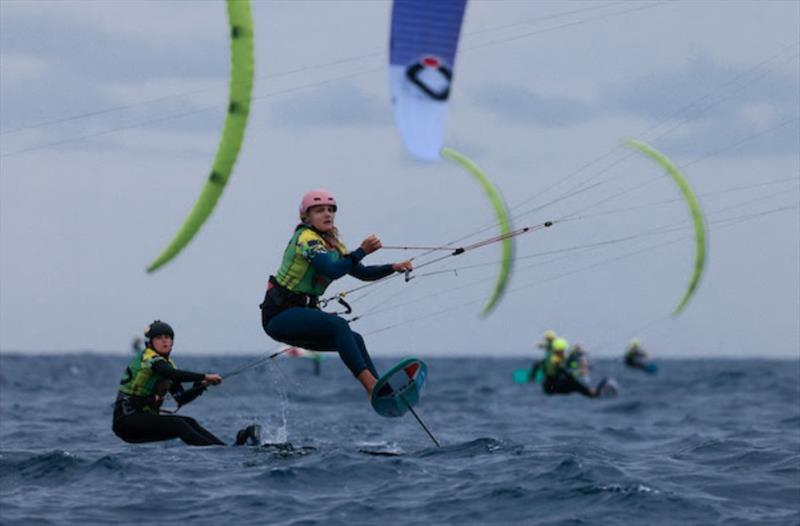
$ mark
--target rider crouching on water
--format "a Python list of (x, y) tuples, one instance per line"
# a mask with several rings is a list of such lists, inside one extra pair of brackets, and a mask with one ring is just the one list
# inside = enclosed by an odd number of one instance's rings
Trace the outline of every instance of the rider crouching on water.
[(544, 351), (544, 357), (540, 359), (535, 360), (530, 370), (529, 381), (541, 382), (544, 376), (544, 369), (552, 353), (552, 346), (557, 336), (556, 331), (549, 329), (544, 332), (543, 341), (536, 346)]
[(553, 343), (551, 355), (545, 364), (545, 372), (546, 376), (543, 386), (544, 392), (549, 395), (558, 394), (568, 394), (574, 392), (578, 392), (587, 397), (593, 398), (597, 397), (603, 386), (606, 382), (606, 378), (602, 380), (596, 389), (591, 387), (582, 382), (571, 372), (564, 354), (569, 345), (567, 341), (562, 338), (556, 338)]
[(624, 357), (624, 362), (628, 367), (642, 370), (650, 374), (655, 374), (657, 370), (657, 365), (648, 362), (649, 353), (643, 348), (637, 338), (633, 338), (629, 346), (626, 350)]
[[(202, 394), (205, 386), (222, 383), (222, 377), (214, 373), (197, 373), (177, 369), (170, 356), (174, 340), (174, 332), (171, 326), (159, 320), (155, 321), (145, 329), (146, 346), (131, 359), (123, 375), (115, 403), (112, 428), (114, 433), (125, 442), (138, 443), (161, 441), (177, 438), (190, 445), (204, 446), (225, 444), (191, 417), (163, 414), (161, 409), (165, 396), (169, 392), (180, 406), (187, 404)], [(238, 432), (237, 445), (241, 445), (250, 439), (254, 439), (255, 425)], [(194, 382), (198, 389), (184, 391), (181, 382)]]
[(381, 248), (381, 241), (374, 235), (366, 238), (356, 250), (349, 253), (341, 240), (335, 224), (337, 204), (330, 192), (321, 189), (310, 191), (303, 196), (299, 210), (301, 223), (297, 227), (284, 252), (282, 264), (274, 276), (269, 277), (266, 294), (261, 307), (263, 328), (272, 339), (295, 346), (317, 351), (337, 351), (345, 364), (370, 395), (379, 375), (373, 364), (361, 335), (351, 330), (347, 321), (339, 316), (319, 310), (319, 299), (331, 282), (348, 274), (363, 281), (375, 281), (396, 272), (410, 271), (413, 267), (410, 261), (366, 267), (360, 263), (365, 256)]
[(567, 355), (565, 364), (567, 369), (572, 375), (575, 378), (583, 384), (587, 386), (590, 382), (590, 372), (587, 354), (580, 344), (575, 344), (568, 355)]

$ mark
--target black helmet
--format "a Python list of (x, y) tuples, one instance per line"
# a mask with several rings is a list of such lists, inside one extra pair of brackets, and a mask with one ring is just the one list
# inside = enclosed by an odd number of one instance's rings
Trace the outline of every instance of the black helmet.
[(174, 331), (170, 325), (160, 320), (155, 320), (149, 325), (145, 329), (144, 336), (150, 340), (151, 340), (158, 336), (167, 335), (174, 339)]

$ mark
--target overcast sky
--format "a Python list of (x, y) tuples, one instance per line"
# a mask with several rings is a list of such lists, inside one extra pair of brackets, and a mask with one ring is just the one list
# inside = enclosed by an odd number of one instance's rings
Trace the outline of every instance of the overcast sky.
[[(800, 11), (799, 2), (565, 2), (473, 0), (467, 5), (449, 109), (446, 143), (474, 159), (502, 191), (519, 227), (565, 218), (572, 219), (516, 239), (517, 259), (507, 295), (490, 318), (478, 317), (497, 279), (498, 244), (426, 267), (409, 284), (400, 279), (350, 296), (360, 320), (354, 323), (374, 355), (534, 355), (533, 345), (549, 327), (598, 356), (617, 356), (635, 335), (658, 357), (757, 356), (798, 357), (800, 350)], [(152, 276), (143, 270), (172, 238), (204, 185), (220, 138), (227, 98), (229, 63), (226, 8), (223, 1), (0, 1), (0, 352), (128, 352), (129, 343), (154, 317), (170, 322), (177, 331), (176, 349), (186, 353), (265, 353), (275, 345), (261, 330), (258, 309), (268, 275), (275, 272), (295, 222), (300, 195), (310, 188), (328, 187), (340, 202), (337, 224), (351, 248), (374, 232), (387, 244), (441, 245), (472, 233), (469, 242), (493, 235), (491, 206), (470, 176), (447, 162), (421, 163), (409, 158), (394, 130), (387, 72), (390, 1), (254, 2), (256, 81), (247, 134), (231, 180), (212, 217), (183, 253)], [(710, 230), (706, 272), (695, 297), (680, 316), (670, 317), (691, 276), (695, 249), (690, 216), (675, 184), (651, 161), (620, 148), (620, 140), (633, 137), (648, 141), (678, 164), (700, 198)], [(407, 254), (379, 250), (366, 263), (398, 261)], [(330, 292), (346, 290), (358, 284), (349, 278), (332, 284)]]

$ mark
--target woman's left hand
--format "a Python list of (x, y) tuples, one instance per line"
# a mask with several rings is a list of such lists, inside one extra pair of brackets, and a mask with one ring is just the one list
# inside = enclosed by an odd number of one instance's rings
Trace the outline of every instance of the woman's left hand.
[(413, 270), (413, 265), (411, 260), (407, 260), (402, 262), (396, 263), (392, 265), (392, 269), (397, 272), (404, 272)]
[(378, 237), (374, 235), (370, 235), (361, 243), (360, 247), (367, 255), (372, 253), (380, 249), (382, 245)]

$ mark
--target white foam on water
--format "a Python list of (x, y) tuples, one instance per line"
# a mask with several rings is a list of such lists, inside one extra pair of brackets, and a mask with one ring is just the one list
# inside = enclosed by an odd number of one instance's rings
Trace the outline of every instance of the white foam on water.
[(279, 409), (278, 414), (269, 415), (267, 425), (262, 427), (261, 443), (264, 444), (288, 443), (288, 425), (289, 409), (288, 390), (286, 384), (287, 380), (283, 372), (278, 364), (271, 360), (268, 364), (272, 384), (277, 392), (279, 401)]

